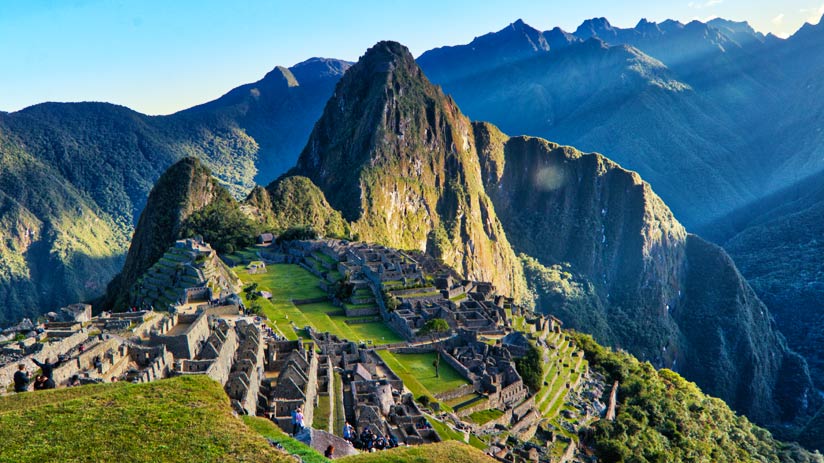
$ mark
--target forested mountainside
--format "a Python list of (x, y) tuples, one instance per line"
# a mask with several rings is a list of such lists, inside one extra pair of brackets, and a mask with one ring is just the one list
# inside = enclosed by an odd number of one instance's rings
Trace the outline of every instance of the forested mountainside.
[(770, 309), (778, 328), (786, 334), (789, 345), (807, 358), (813, 378), (819, 388), (824, 387), (824, 286), (824, 183), (824, 175), (817, 174), (766, 198), (734, 212), (706, 229), (707, 235), (727, 249), (758, 295)]
[(149, 117), (123, 107), (103, 103), (39, 104), (14, 113), (0, 113), (0, 235), (9, 238), (0, 243), (0, 326), (80, 300), (88, 300), (102, 295), (107, 282), (120, 270), (135, 222), (145, 205), (150, 188), (166, 168), (186, 155), (200, 158), (231, 193), (240, 199), (250, 191), (256, 178), (268, 181), (292, 165), (347, 63), (339, 60), (313, 59), (288, 69), (278, 67), (258, 82), (240, 87), (215, 101), (169, 116)]
[(625, 349), (655, 365), (676, 369), (714, 396), (720, 397), (758, 422), (791, 421), (816, 411), (804, 400), (814, 391), (804, 361), (787, 347), (783, 336), (773, 329), (767, 308), (760, 302), (724, 251), (685, 231), (664, 203), (640, 177), (597, 154), (586, 154), (542, 140), (524, 137), (508, 138), (489, 124), (475, 124), (485, 185), (514, 250), (536, 260), (526, 262), (527, 275), (539, 298), (539, 309), (555, 314), (574, 328), (593, 334), (601, 342)]

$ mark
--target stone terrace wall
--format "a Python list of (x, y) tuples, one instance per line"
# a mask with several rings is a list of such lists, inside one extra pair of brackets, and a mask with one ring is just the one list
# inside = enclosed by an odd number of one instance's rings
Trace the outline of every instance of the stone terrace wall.
[(74, 334), (59, 341), (43, 344), (43, 348), (39, 352), (29, 355), (18, 361), (11, 363), (0, 368), (0, 386), (10, 385), (13, 381), (13, 375), (18, 369), (18, 364), (21, 363), (25, 364), (28, 370), (32, 371), (39, 368), (31, 361), (32, 355), (40, 361), (47, 360), (55, 360), (58, 356), (63, 355), (87, 340), (89, 335), (86, 332), (82, 331)]
[[(58, 386), (62, 385), (72, 376), (82, 370), (87, 370), (93, 368), (95, 356), (100, 358), (103, 365), (109, 368), (123, 357), (120, 350), (120, 342), (114, 339), (109, 339), (101, 342), (74, 358), (64, 363), (54, 371), (54, 381)], [(110, 350), (114, 352), (111, 359), (105, 358), (105, 354)], [(94, 377), (99, 377), (101, 372), (97, 371)], [(109, 362), (106, 360), (113, 360), (114, 362)]]
[(176, 374), (205, 374), (219, 383), (224, 386), (228, 380), (233, 362), (235, 353), (238, 347), (238, 339), (234, 328), (227, 331), (226, 338), (221, 346), (217, 359), (201, 360), (180, 360), (181, 369), (176, 369)]
[(192, 359), (196, 357), (200, 346), (210, 335), (210, 329), (208, 323), (208, 316), (204, 314), (200, 314), (195, 316), (185, 315), (180, 315), (178, 319), (178, 323), (192, 323), (184, 332), (174, 335), (157, 335), (153, 333), (150, 338), (150, 344), (155, 345), (165, 344), (175, 357), (181, 359)]
[(476, 389), (473, 384), (466, 384), (455, 389), (437, 394), (436, 393), (435, 398), (441, 401), (448, 401), (454, 399), (473, 393)]

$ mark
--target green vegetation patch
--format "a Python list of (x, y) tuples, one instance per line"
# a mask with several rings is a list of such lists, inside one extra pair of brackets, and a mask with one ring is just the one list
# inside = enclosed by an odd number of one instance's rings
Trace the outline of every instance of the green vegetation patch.
[(435, 377), (435, 368), (433, 364), (436, 358), (436, 353), (412, 354), (404, 354), (385, 351), (379, 351), (379, 354), (395, 373), (399, 375), (415, 397), (426, 395), (432, 397), (438, 394), (449, 391), (470, 383), (453, 368), (441, 360), (439, 367), (439, 377)]
[(448, 441), (434, 444), (421, 446), (402, 447), (373, 453), (366, 453), (335, 460), (345, 463), (395, 463), (399, 462), (434, 463), (448, 462), (453, 463), (491, 463), (495, 461), (477, 449), (455, 441)]
[(228, 398), (219, 384), (204, 376), (185, 376), (146, 384), (116, 384), (27, 393), (0, 399), (0, 461), (142, 462), (175, 462), (186, 461), (213, 462), (236, 461), (258, 462), (289, 461), (270, 447), (266, 441), (252, 435), (242, 421), (233, 416)]
[(496, 409), (491, 409), (487, 410), (484, 410), (471, 413), (468, 417), (470, 420), (479, 425), (483, 425), (493, 420), (500, 418), (504, 413), (503, 411)]
[[(291, 301), (323, 297), (327, 295), (318, 285), (320, 281), (317, 277), (302, 267), (292, 264), (275, 264), (267, 266), (265, 273), (247, 274), (236, 267), (235, 271), (241, 273), (244, 284), (257, 283), (260, 290), (269, 290), (272, 294), (272, 300), (259, 299), (255, 301), (272, 324), (289, 339), (297, 339), (297, 335), (289, 323), (293, 322), (300, 330), (308, 325), (319, 331), (327, 331), (347, 340), (369, 342), (376, 344), (398, 343), (405, 340), (382, 322), (348, 324), (346, 315), (340, 315), (342, 308), (334, 306), (330, 301), (297, 306)], [(248, 304), (244, 293), (244, 301)]]
[(615, 421), (600, 420), (595, 425), (596, 453), (601, 462), (631, 461), (646, 462), (666, 461), (671, 462), (702, 461), (726, 462), (761, 461), (765, 462), (804, 461), (820, 461), (820, 456), (815, 457), (794, 444), (783, 444), (775, 440), (768, 431), (753, 424), (745, 417), (736, 415), (723, 401), (704, 395), (697, 386), (668, 369), (656, 370), (647, 362), (642, 363), (628, 354), (616, 352), (598, 345), (590, 336), (577, 334), (576, 342), (585, 352), (591, 366), (601, 371), (609, 382), (619, 381), (617, 416)]

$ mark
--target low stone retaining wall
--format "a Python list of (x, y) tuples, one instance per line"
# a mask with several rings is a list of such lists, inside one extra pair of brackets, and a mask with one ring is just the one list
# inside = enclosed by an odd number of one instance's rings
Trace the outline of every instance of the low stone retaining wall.
[(325, 302), (329, 301), (328, 297), (323, 296), (325, 297), (320, 297), (304, 299), (294, 299), (293, 298), (292, 303), (299, 306), (300, 305), (304, 305), (318, 303)]
[(435, 398), (441, 401), (446, 401), (461, 397), (475, 392), (475, 388), (473, 384), (468, 384), (459, 387), (455, 389), (441, 393), (435, 395)]

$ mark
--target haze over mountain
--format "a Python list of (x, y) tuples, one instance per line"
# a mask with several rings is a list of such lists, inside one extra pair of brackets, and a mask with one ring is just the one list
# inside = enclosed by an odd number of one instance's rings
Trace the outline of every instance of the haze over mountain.
[[(814, 142), (797, 143), (810, 138), (802, 127), (809, 127), (811, 115), (796, 111), (787, 101), (814, 101), (815, 90), (807, 86), (813, 75), (803, 57), (820, 47), (821, 32), (822, 26), (806, 26), (787, 41), (754, 32), (747, 24), (718, 19), (706, 23), (666, 21), (659, 24), (643, 20), (633, 29), (614, 28), (604, 17), (585, 21), (573, 34), (557, 29), (541, 33), (520, 20), (496, 33), (481, 36), (468, 45), (430, 50), (417, 59), (426, 73), (446, 90), (472, 119), (492, 121), (507, 133), (537, 135), (588, 150), (609, 152), (612, 159), (642, 174), (688, 227), (696, 227), (824, 167)], [(784, 140), (793, 140), (789, 148)]]
[(824, 387), (824, 291), (824, 199), (824, 174), (818, 174), (732, 213), (707, 228), (708, 235), (728, 249), (743, 273), (774, 316), (777, 327), (787, 335), (788, 344), (807, 358), (813, 378), (819, 388)]

